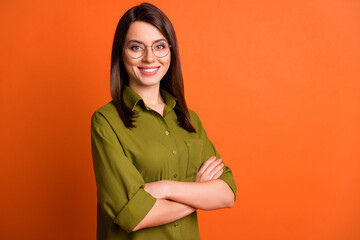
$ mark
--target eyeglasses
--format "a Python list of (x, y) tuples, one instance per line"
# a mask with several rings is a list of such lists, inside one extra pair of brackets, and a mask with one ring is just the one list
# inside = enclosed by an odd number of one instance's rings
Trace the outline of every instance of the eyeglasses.
[[(147, 45), (141, 42), (137, 41), (130, 41), (126, 47), (125, 48), (126, 51), (128, 55), (132, 58), (136, 59), (141, 57), (145, 55)], [(169, 54), (171, 45), (168, 44), (167, 41), (163, 40), (159, 40), (159, 41), (154, 42), (151, 46), (152, 51), (155, 56), (159, 58), (161, 58), (165, 57)]]

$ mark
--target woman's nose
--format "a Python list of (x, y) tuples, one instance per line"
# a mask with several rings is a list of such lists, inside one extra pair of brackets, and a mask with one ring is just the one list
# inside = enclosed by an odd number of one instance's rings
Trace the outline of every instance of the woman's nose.
[(154, 62), (156, 60), (156, 56), (154, 54), (152, 50), (152, 47), (150, 46), (146, 46), (146, 50), (144, 55), (143, 57), (143, 61), (150, 62)]

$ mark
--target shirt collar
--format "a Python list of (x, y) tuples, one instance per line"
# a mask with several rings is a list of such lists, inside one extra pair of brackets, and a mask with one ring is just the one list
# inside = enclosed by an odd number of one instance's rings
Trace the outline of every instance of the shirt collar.
[(176, 98), (171, 94), (165, 90), (164, 89), (160, 89), (160, 92), (167, 106), (169, 106), (172, 110), (176, 105)]
[[(140, 96), (133, 90), (128, 86), (127, 85), (124, 87), (123, 94), (123, 98), (126, 105), (133, 110), (134, 110), (136, 106), (139, 102), (141, 99), (141, 101), (145, 107), (149, 110), (144, 103), (144, 102)], [(176, 98), (171, 94), (165, 90), (164, 89), (160, 89), (160, 92), (164, 100), (166, 105), (172, 109), (175, 108), (176, 104)]]

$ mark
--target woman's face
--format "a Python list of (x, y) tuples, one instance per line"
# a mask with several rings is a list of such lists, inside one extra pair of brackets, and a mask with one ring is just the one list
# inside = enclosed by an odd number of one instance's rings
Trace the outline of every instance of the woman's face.
[[(130, 87), (140, 88), (154, 86), (160, 86), (160, 82), (168, 70), (170, 65), (171, 54), (170, 52), (164, 57), (159, 57), (155, 56), (152, 50), (152, 46), (155, 47), (157, 52), (163, 47), (162, 43), (167, 43), (166, 39), (158, 29), (152, 25), (148, 23), (140, 21), (136, 21), (130, 25), (129, 29), (126, 36), (122, 54), (125, 67), (129, 77), (129, 83)], [(145, 54), (138, 58), (134, 58), (130, 56), (131, 54), (136, 55), (140, 50), (145, 45)]]

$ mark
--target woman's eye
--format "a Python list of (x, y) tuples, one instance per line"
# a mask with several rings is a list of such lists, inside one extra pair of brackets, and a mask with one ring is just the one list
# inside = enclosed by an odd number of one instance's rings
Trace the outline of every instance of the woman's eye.
[(141, 51), (142, 50), (141, 46), (135, 45), (131, 46), (128, 48), (132, 51)]
[(165, 48), (165, 45), (161, 44), (157, 45), (155, 47), (156, 50), (161, 50)]

